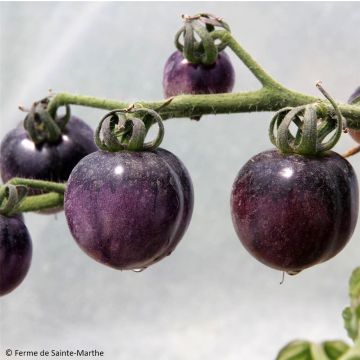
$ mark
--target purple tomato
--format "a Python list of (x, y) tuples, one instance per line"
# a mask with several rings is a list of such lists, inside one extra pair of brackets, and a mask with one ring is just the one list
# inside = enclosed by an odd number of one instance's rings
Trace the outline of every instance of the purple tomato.
[(96, 146), (93, 139), (93, 132), (91, 128), (81, 120), (72, 116), (69, 121), (60, 139), (57, 143), (44, 143), (40, 145), (35, 145), (22, 125), (20, 125), (8, 133), (2, 141), (0, 150), (1, 162), (1, 176), (3, 181), (6, 182), (14, 177), (29, 178), (59, 182), (66, 182), (75, 165), (85, 156), (97, 150)]
[(319, 157), (307, 157), (295, 154), (285, 155), (276, 150), (271, 150), (260, 153), (249, 160), (238, 174), (233, 185), (231, 196), (231, 207), (233, 223), (238, 236), (245, 247), (256, 259), (269, 266), (290, 273), (294, 273), (332, 258), (346, 245), (354, 230), (358, 214), (358, 187), (356, 175), (349, 162), (335, 152), (329, 152)]
[(231, 92), (233, 88), (235, 80), (235, 72), (228, 56), (224, 51), (220, 52), (215, 63), (211, 65), (193, 64), (188, 62), (180, 51), (176, 51), (170, 56), (165, 65), (163, 77), (163, 86), (165, 98), (182, 94), (201, 94), (224, 93)]
[(24, 279), (30, 267), (32, 255), (32, 244), (30, 236), (26, 227), (20, 215), (9, 216), (0, 215), (0, 296), (6, 295), (17, 287)]
[(186, 231), (191, 218), (193, 207), (193, 189), (190, 177), (185, 167), (175, 155), (162, 149), (151, 151), (122, 151), (114, 153), (99, 151), (89, 155), (81, 160), (70, 175), (65, 196), (65, 213), (70, 230), (77, 243), (87, 254), (99, 262), (117, 269), (142, 269), (158, 261), (172, 252)]

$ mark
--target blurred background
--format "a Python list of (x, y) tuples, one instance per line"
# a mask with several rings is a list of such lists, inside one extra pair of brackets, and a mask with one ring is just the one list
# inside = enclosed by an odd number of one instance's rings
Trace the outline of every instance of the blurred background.
[[(185, 237), (171, 256), (141, 273), (115, 271), (93, 261), (82, 252), (71, 237), (63, 213), (50, 216), (26, 214), (25, 219), (33, 240), (33, 262), (28, 275), (20, 287), (0, 300), (0, 334), (1, 358), (5, 349), (39, 350), (96, 349), (105, 353), (104, 359), (141, 360), (236, 360), (241, 359), (264, 360), (274, 359), (279, 349), (293, 338), (304, 338), (316, 341), (346, 337), (340, 312), (348, 303), (347, 282), (353, 268), (360, 264), (360, 226), (348, 245), (336, 258), (293, 277), (287, 277), (281, 286), (282, 273), (266, 267), (251, 257), (240, 244), (232, 225), (229, 207), (230, 190), (236, 174), (251, 156), (272, 146), (266, 134), (271, 113), (227, 115), (205, 116), (198, 123), (185, 118), (166, 121), (166, 135), (162, 146), (177, 155), (186, 165), (192, 177), (195, 190), (195, 207), (192, 221)], [(155, 2), (9, 3), (1, 2), (0, 7), (0, 138), (25, 118), (17, 108), (19, 104), (29, 107), (33, 102), (47, 95), (49, 89), (132, 101), (162, 99), (162, 66), (174, 50), (173, 38), (182, 23), (179, 15), (208, 12), (221, 16), (229, 23), (236, 39), (281, 83), (302, 92), (319, 95), (314, 83), (320, 78), (328, 91), (339, 101), (345, 102), (360, 82), (359, 64), (360, 50), (358, 46), (360, 15), (359, 3), (340, 2), (295, 3), (279, 2)], [(256, 89), (260, 85), (229, 51), (236, 71), (236, 92)], [(104, 111), (73, 106), (72, 111), (95, 128)], [(345, 134), (336, 149), (341, 152), (355, 145)], [(360, 155), (349, 160), (360, 175)]]

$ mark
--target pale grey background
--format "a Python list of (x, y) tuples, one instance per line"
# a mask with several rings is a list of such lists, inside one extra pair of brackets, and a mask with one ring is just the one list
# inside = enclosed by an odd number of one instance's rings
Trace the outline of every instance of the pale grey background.
[[(241, 166), (253, 155), (271, 146), (266, 136), (270, 113), (206, 116), (198, 123), (183, 118), (166, 122), (166, 135), (163, 146), (178, 155), (188, 167), (194, 183), (196, 200), (192, 223), (185, 237), (172, 256), (142, 273), (119, 272), (96, 263), (82, 253), (70, 236), (63, 213), (57, 216), (26, 215), (26, 222), (33, 238), (34, 254), (30, 272), (20, 288), (0, 300), (1, 359), (5, 348), (28, 350), (85, 348), (103, 350), (106, 359), (137, 360), (204, 360), (273, 359), (281, 346), (297, 337), (321, 340), (347, 336), (342, 326), (341, 311), (347, 303), (347, 282), (352, 269), (360, 263), (359, 227), (344, 251), (334, 259), (292, 278), (287, 277), (285, 283), (280, 287), (281, 274), (262, 265), (248, 255), (236, 237), (230, 218), (229, 197), (232, 182)], [(345, 101), (360, 81), (359, 66), (359, 39), (360, 9), (358, 3), (301, 3), (155, 2), (147, 3), (0, 3), (1, 48), (1, 138), (24, 117), (17, 109), (18, 104), (28, 105), (47, 94), (48, 88), (129, 100), (162, 98), (161, 80), (163, 64), (173, 50), (173, 36), (181, 24), (180, 15), (207, 11), (224, 17), (232, 27), (233, 34), (254, 57), (282, 83), (298, 90), (316, 95), (315, 82), (321, 78), (330, 93), (340, 101)], [(241, 63), (233, 55), (237, 76), (236, 91), (255, 89), (258, 85)], [(103, 111), (73, 107), (73, 111), (95, 127)], [(354, 143), (345, 135), (336, 149), (343, 151)], [(356, 170), (360, 172), (360, 155), (350, 160)]]

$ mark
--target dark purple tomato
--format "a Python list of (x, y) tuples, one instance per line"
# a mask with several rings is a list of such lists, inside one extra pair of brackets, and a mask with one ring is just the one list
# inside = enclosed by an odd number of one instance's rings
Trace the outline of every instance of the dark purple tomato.
[(172, 252), (186, 231), (191, 218), (193, 207), (193, 189), (190, 177), (185, 167), (175, 155), (162, 149), (149, 152), (137, 152), (123, 151), (115, 153), (99, 151), (89, 155), (81, 160), (70, 175), (65, 196), (65, 213), (70, 230), (77, 243), (89, 256), (102, 263), (117, 269), (142, 269), (158, 261)]
[[(349, 128), (349, 133), (354, 140), (358, 143), (360, 144), (360, 130), (350, 129)], [(358, 87), (350, 97), (348, 100), (348, 103), (351, 104), (357, 99), (360, 97), (360, 87)]]
[(176, 51), (170, 56), (165, 65), (163, 77), (163, 86), (165, 98), (182, 94), (201, 94), (224, 93), (231, 92), (233, 88), (235, 80), (235, 72), (228, 56), (224, 51), (220, 52), (216, 61), (213, 65), (206, 66), (201, 64), (194, 64), (190, 63), (184, 58), (182, 52)]
[(36, 146), (29, 136), (25, 129), (21, 125), (9, 132), (2, 141), (0, 150), (1, 162), (1, 176), (3, 181), (6, 182), (14, 177), (30, 178), (60, 182), (65, 182), (68, 178), (75, 165), (85, 156), (97, 150), (96, 146), (93, 139), (93, 132), (91, 128), (81, 120), (75, 117), (71, 117), (61, 138), (57, 143), (46, 143)]
[(30, 236), (27, 229), (22, 220), (22, 216), (16, 215), (9, 217), (0, 214), (0, 296), (6, 295), (17, 287), (24, 279), (30, 267), (32, 255), (32, 244)]
[(320, 157), (307, 157), (295, 154), (285, 155), (276, 150), (270, 150), (258, 154), (249, 160), (238, 174), (233, 185), (231, 196), (231, 207), (233, 223), (238, 236), (245, 247), (256, 259), (271, 267), (291, 273), (295, 273), (311, 266), (325, 261), (333, 257), (346, 245), (354, 230), (358, 214), (358, 188), (356, 175), (350, 163), (335, 152), (329, 152)]

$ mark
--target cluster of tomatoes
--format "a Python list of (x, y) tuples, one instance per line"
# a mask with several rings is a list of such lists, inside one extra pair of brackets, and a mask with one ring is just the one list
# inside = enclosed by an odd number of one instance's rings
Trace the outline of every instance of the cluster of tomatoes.
[[(72, 235), (81, 248), (95, 260), (117, 269), (141, 270), (155, 263), (171, 253), (184, 235), (191, 219), (193, 207), (193, 189), (190, 175), (181, 161), (173, 154), (163, 149), (136, 151), (125, 150), (114, 152), (96, 149), (93, 132), (82, 120), (72, 116), (56, 141), (42, 141), (35, 143), (21, 124), (5, 136), (1, 144), (1, 175), (4, 182), (16, 177), (47, 180), (58, 182), (67, 182), (64, 205), (66, 218)], [(331, 258), (341, 250), (350, 238), (356, 224), (358, 207), (358, 192), (356, 176), (350, 164), (342, 157), (332, 152), (317, 157), (281, 154), (277, 149), (263, 152), (255, 156), (241, 169), (234, 183), (231, 195), (231, 205), (233, 221), (238, 236), (249, 252), (266, 265), (292, 274)], [(234, 84), (234, 70), (226, 53), (221, 51), (212, 65), (194, 64), (186, 60), (180, 51), (175, 51), (166, 62), (163, 81), (164, 93), (166, 97), (182, 94), (202, 94), (230, 92)], [(21, 214), (10, 215), (0, 214), (0, 296), (9, 293), (21, 283), (28, 271), (31, 261), (32, 249), (30, 237)]]

